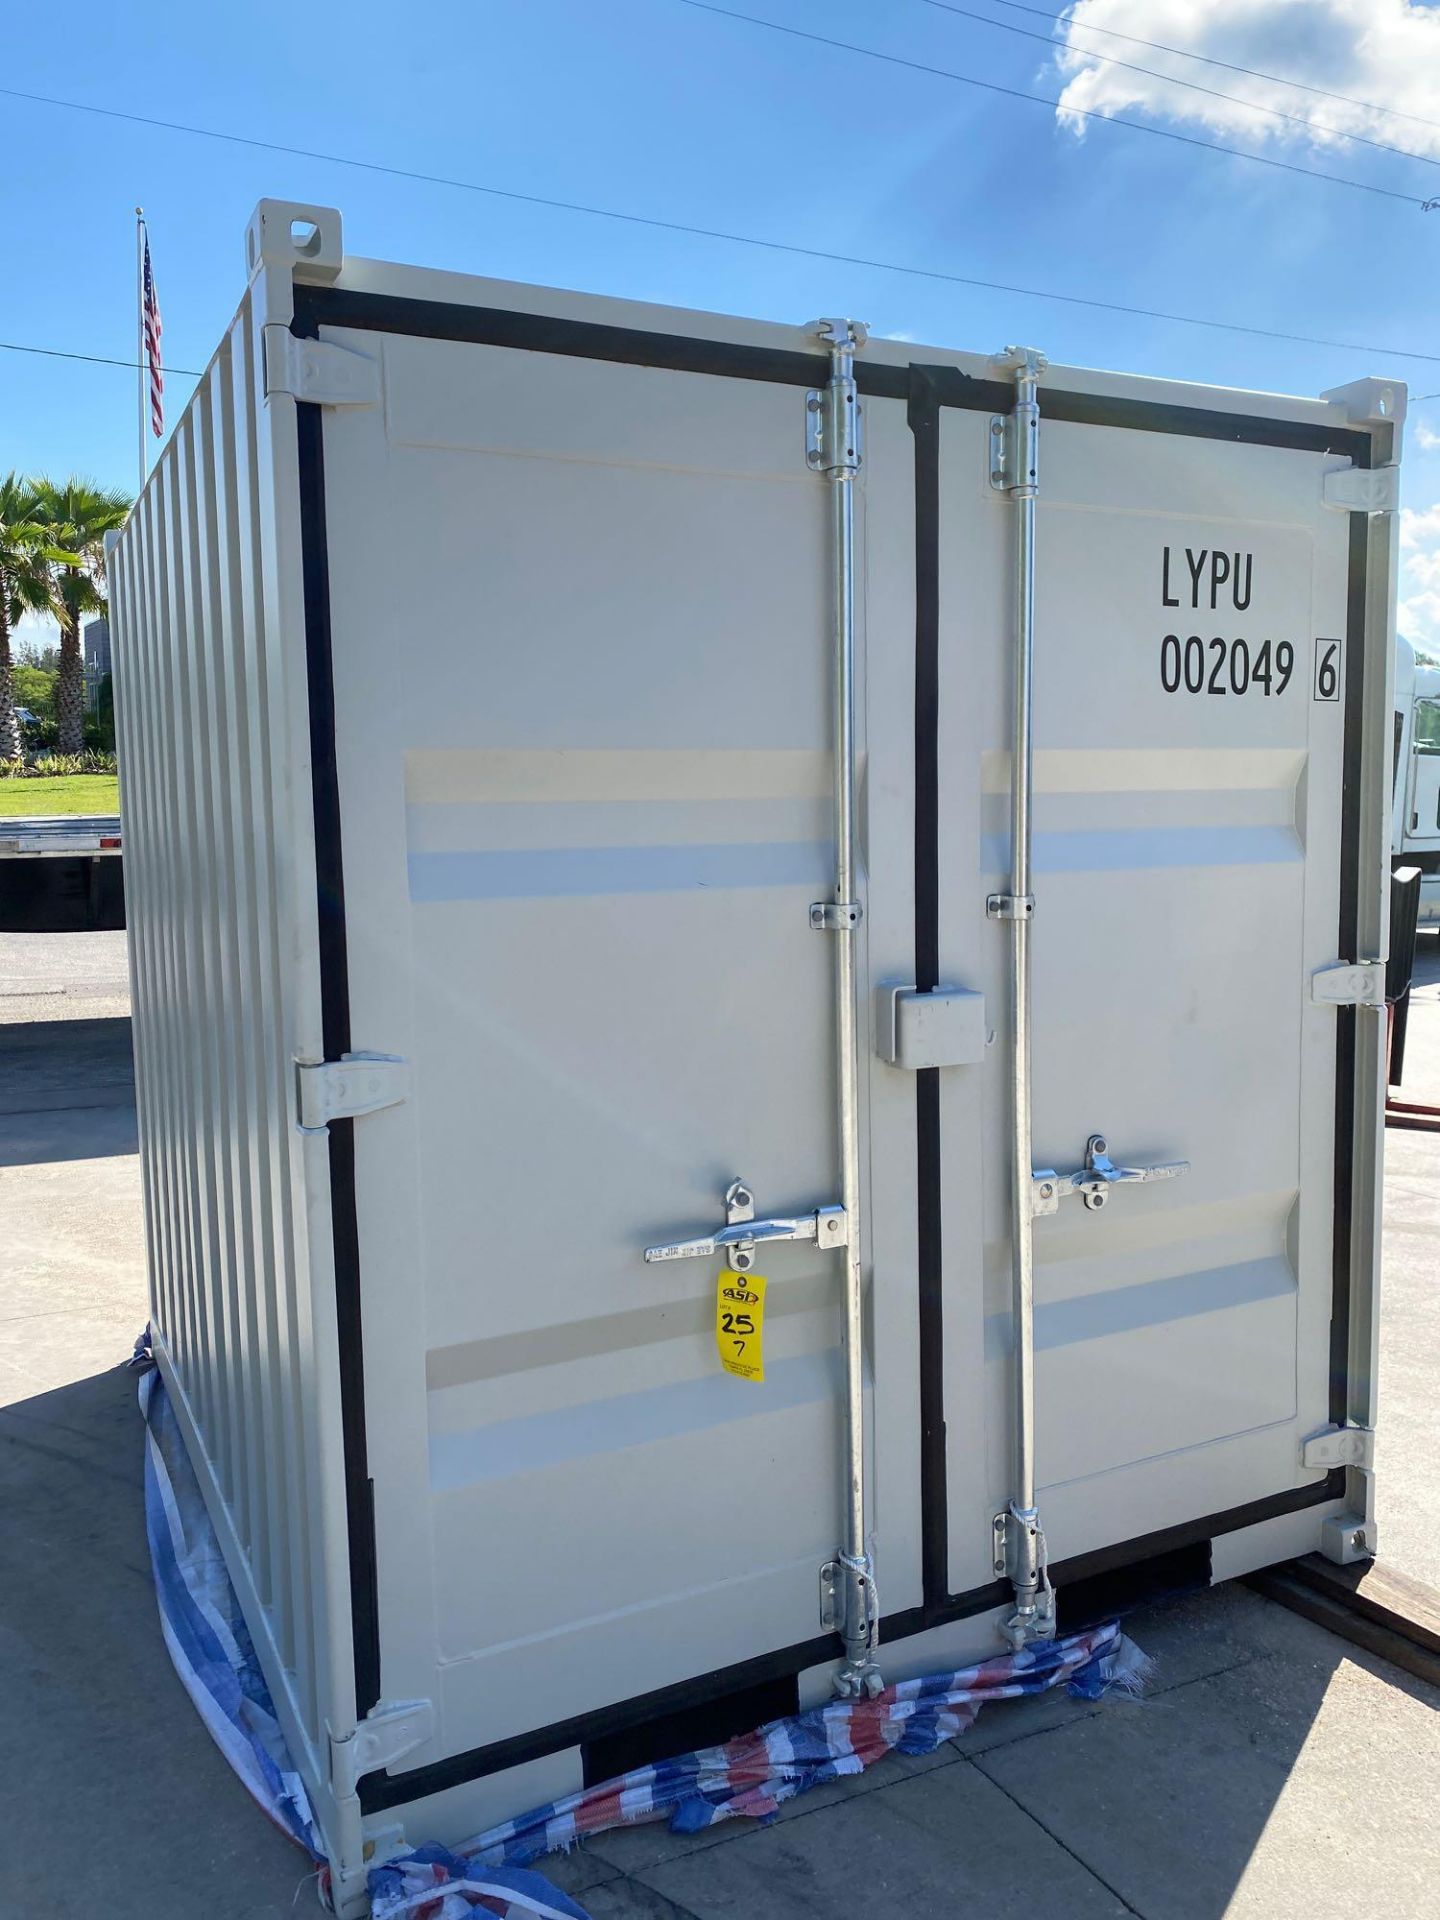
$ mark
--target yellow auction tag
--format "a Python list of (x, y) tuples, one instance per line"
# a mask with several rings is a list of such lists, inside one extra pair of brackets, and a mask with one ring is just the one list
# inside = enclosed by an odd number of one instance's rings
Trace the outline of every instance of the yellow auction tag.
[(739, 1378), (763, 1383), (763, 1326), (766, 1280), (763, 1276), (726, 1269), (719, 1274), (716, 1309), (716, 1340), (720, 1361), (726, 1371)]

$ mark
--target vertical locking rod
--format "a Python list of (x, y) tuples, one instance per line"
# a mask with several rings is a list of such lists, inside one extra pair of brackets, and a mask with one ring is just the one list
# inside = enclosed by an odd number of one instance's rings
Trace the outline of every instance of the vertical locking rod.
[(1012, 1499), (1003, 1520), (1006, 1572), (1014, 1589), (1016, 1607), (1005, 1631), (1014, 1646), (1055, 1633), (1054, 1599), (1046, 1571), (1045, 1543), (1036, 1505), (1034, 1442), (1034, 1311), (1031, 1077), (1031, 806), (1033, 771), (1033, 661), (1035, 574), (1035, 506), (1038, 490), (1039, 419), (1038, 382), (1047, 361), (1032, 349), (1009, 348), (995, 363), (1015, 378), (1016, 396), (1006, 468), (1007, 490), (1016, 510), (1016, 623), (1014, 639), (1009, 896), (990, 903), (991, 914), (1010, 921), (1012, 1078), (1011, 1209), (1014, 1370), (1014, 1474)]
[(855, 800), (854, 477), (860, 466), (860, 416), (852, 356), (866, 342), (866, 328), (845, 318), (817, 321), (814, 331), (831, 348), (828, 386), (810, 396), (811, 422), (809, 464), (829, 482), (832, 515), (833, 739), (836, 876), (832, 911), (812, 909), (811, 923), (828, 931), (835, 940), (836, 1041), (842, 1202), (848, 1222), (844, 1297), (846, 1489), (845, 1538), (837, 1558), (845, 1658), (834, 1683), (841, 1698), (875, 1694), (883, 1684), (873, 1656), (878, 1642), (879, 1607), (867, 1541), (865, 1484), (862, 1232), (859, 1137), (859, 1057), (855, 941), (860, 912), (855, 883)]

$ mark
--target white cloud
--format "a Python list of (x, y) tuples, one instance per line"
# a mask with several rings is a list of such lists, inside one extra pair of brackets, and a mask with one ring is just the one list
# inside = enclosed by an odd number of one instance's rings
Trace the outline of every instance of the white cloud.
[(1403, 550), (1423, 549), (1440, 545), (1440, 503), (1427, 509), (1419, 510), (1404, 507), (1401, 512), (1400, 543)]
[[(1336, 141), (1337, 133), (1352, 133), (1440, 158), (1440, 128), (1372, 110), (1386, 106), (1433, 124), (1440, 90), (1440, 9), (1406, 0), (1078, 0), (1061, 24), (1070, 44), (1056, 58), (1067, 83), (1061, 96), (1061, 118), (1080, 132), (1087, 123), (1074, 117), (1075, 108), (1110, 115), (1136, 110), (1231, 137), (1242, 134), (1251, 146), (1354, 146)], [(1354, 105), (1230, 70), (1235, 66), (1286, 76), (1371, 105)], [(1230, 63), (1215, 67), (1086, 29), (1106, 29)], [(1135, 65), (1192, 82), (1187, 88), (1131, 70)], [(1298, 116), (1299, 123), (1252, 110), (1257, 104)], [(1131, 68), (1101, 61), (1100, 55), (1131, 63)]]
[(1423, 510), (1402, 509), (1400, 524), (1401, 572), (1397, 624), (1401, 633), (1430, 653), (1440, 655), (1440, 503)]
[(1429, 452), (1440, 448), (1440, 433), (1425, 421), (1421, 419), (1416, 421), (1413, 430), (1414, 443), (1419, 450)]

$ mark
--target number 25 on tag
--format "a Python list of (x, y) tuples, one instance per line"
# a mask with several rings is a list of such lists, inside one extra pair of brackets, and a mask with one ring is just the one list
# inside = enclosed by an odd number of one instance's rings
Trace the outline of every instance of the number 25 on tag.
[(719, 1357), (725, 1371), (746, 1381), (764, 1382), (763, 1327), (766, 1281), (763, 1276), (726, 1269), (719, 1274), (716, 1309), (716, 1338)]

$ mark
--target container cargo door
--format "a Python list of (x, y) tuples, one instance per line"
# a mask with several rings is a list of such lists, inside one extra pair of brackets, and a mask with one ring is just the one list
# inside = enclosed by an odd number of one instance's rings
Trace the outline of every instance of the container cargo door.
[[(548, 1729), (536, 1752), (581, 1745), (586, 1715), (820, 1636), (818, 1573), (841, 1537), (840, 1258), (809, 1245), (767, 1249), (763, 1381), (731, 1377), (718, 1364), (716, 1259), (644, 1264), (643, 1249), (723, 1227), (726, 1186), (742, 1178), (762, 1215), (803, 1213), (837, 1200), (832, 945), (808, 920), (833, 887), (828, 491), (805, 464), (805, 359), (784, 379), (644, 364), (647, 336), (501, 315), (546, 350), (326, 327), (323, 337), (383, 361), (384, 406), (309, 413), (310, 461), (322, 456), (342, 872), (349, 1047), (404, 1057), (410, 1097), (352, 1126), (367, 1469), (373, 1491), (376, 1617), (359, 1637), (362, 1690), (435, 1702), (438, 1733), (405, 1770), (465, 1751), (471, 1773), (514, 1762), (502, 1745)], [(870, 470), (892, 462), (907, 514), (912, 459), (902, 400), (871, 410)], [(867, 897), (866, 938), (911, 942), (907, 840), (895, 864), (905, 898)], [(894, 813), (908, 823), (909, 683), (901, 681), (895, 717)], [(913, 1107), (900, 1099), (881, 1158), (913, 1167)], [(913, 552), (894, 546), (904, 654)], [(903, 1172), (904, 1235), (914, 1235), (913, 1176)]]
[[(1346, 460), (1294, 445), (1245, 445), (1176, 428), (1173, 408), (1150, 409), (1160, 432), (1065, 420), (1042, 386), (1035, 651), (1033, 1095), (1035, 1168), (1076, 1172), (1097, 1135), (1116, 1164), (1190, 1163), (1185, 1178), (1113, 1187), (1095, 1211), (1075, 1195), (1035, 1222), (1037, 1483), (1052, 1563), (1261, 1502), (1323, 1494), (1323, 1472), (1301, 1470), (1300, 1441), (1333, 1418), (1330, 1350), (1336, 1258), (1337, 1012), (1313, 997), (1313, 978), (1348, 952), (1342, 782), (1350, 646), (1354, 516), (1323, 504), (1323, 475)], [(941, 427), (941, 719), (939, 845), (944, 972), (982, 984), (991, 1006), (1008, 1005), (1007, 927), (985, 919), (985, 898), (1007, 880), (1014, 506), (988, 484), (987, 416), (954, 410)], [(950, 1588), (963, 1593), (992, 1578), (991, 1516), (1008, 1501), (1012, 1453), (1010, 1230), (1007, 1217), (1010, 1080), (1002, 1019), (989, 1073), (948, 1082), (942, 1119)]]

